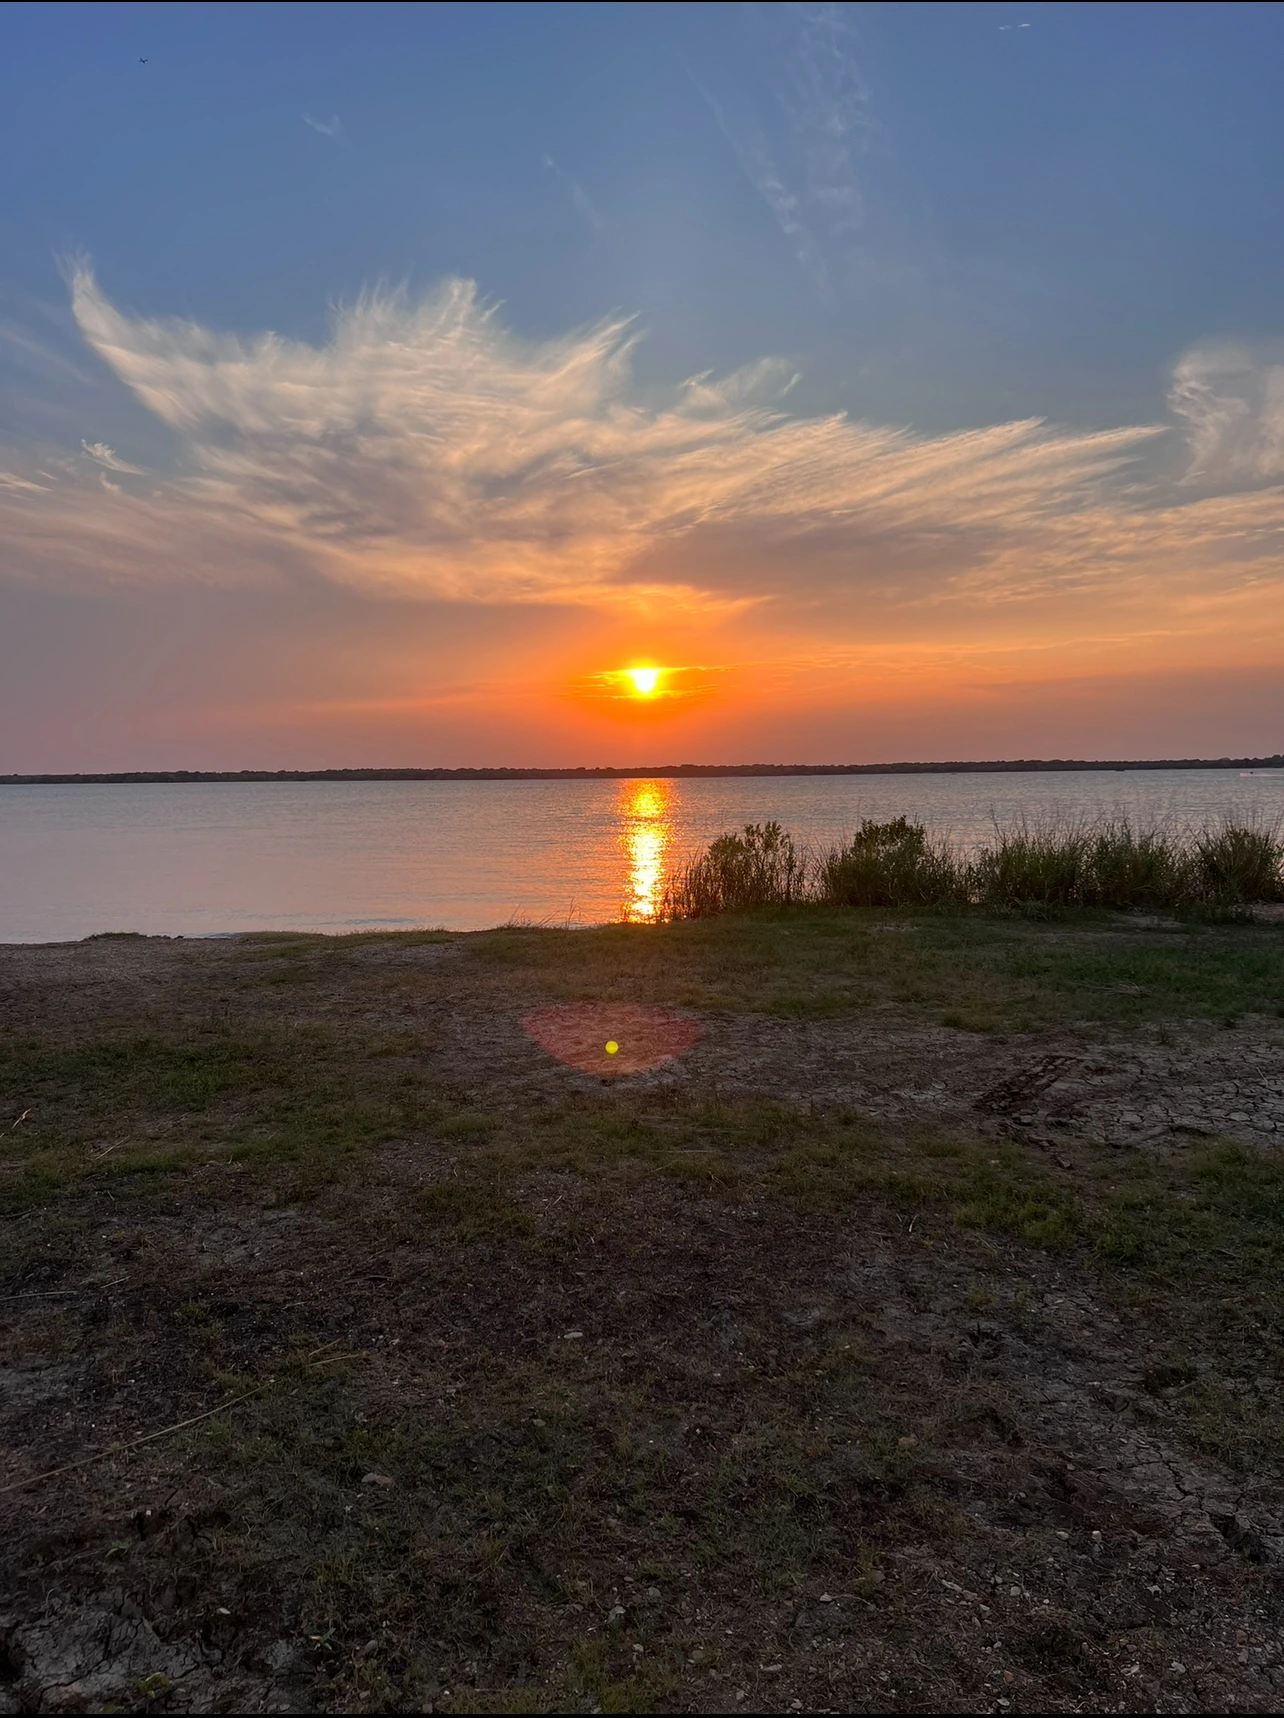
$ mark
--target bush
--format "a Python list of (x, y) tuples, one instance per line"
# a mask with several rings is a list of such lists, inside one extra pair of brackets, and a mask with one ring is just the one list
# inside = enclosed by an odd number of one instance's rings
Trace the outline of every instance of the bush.
[(1159, 828), (1136, 830), (1126, 821), (997, 830), (993, 842), (968, 859), (932, 838), (924, 826), (903, 816), (882, 824), (866, 818), (849, 841), (808, 862), (778, 822), (746, 826), (741, 834), (724, 834), (667, 881), (660, 917), (675, 919), (804, 903), (865, 908), (929, 907), (949, 904), (1050, 909), (1074, 908), (1231, 910), (1262, 902), (1284, 900), (1284, 843), (1275, 829), (1231, 823), (1187, 837)]
[(907, 905), (933, 905), (966, 898), (965, 883), (959, 864), (944, 845), (931, 843), (924, 827), (900, 817), (885, 824), (866, 819), (846, 846), (833, 849), (819, 861), (818, 898), (826, 904), (859, 907), (893, 907)]
[(797, 854), (794, 842), (777, 821), (761, 825), (746, 825), (742, 834), (726, 834), (716, 839), (704, 855), (688, 863), (666, 883), (659, 916), (670, 919), (690, 919), (757, 908), (793, 905), (808, 897), (805, 862)]
[(1284, 845), (1275, 831), (1252, 826), (1226, 824), (1219, 830), (1202, 834), (1195, 840), (1193, 857), (1201, 896), (1208, 905), (1221, 906), (1258, 902), (1275, 902), (1284, 899)]
[(1171, 833), (1158, 829), (1136, 831), (1126, 820), (1098, 824), (996, 832), (995, 845), (979, 854), (971, 866), (973, 899), (994, 906), (1099, 907), (1127, 910), (1141, 907), (1170, 909), (1195, 902), (1192, 854)]
[(987, 905), (1061, 907), (1081, 904), (1089, 863), (1089, 839), (1077, 831), (1031, 831), (1023, 827), (1011, 833), (998, 830), (994, 846), (980, 853), (970, 866), (971, 896)]
[(1088, 897), (1083, 904), (1122, 909), (1141, 907), (1170, 907), (1183, 902), (1190, 890), (1190, 858), (1170, 836), (1155, 829), (1134, 831), (1127, 821), (1104, 826), (1093, 835), (1087, 865)]

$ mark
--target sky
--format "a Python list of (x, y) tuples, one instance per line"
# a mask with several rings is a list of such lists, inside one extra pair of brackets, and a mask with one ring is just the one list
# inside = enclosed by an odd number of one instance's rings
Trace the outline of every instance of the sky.
[[(308, 5), (29, 5), (0, 10), (0, 771), (787, 762), (1264, 755), (1284, 751), (1284, 35), (1284, 8), (1247, 4)], [(626, 670), (663, 670), (646, 696)]]

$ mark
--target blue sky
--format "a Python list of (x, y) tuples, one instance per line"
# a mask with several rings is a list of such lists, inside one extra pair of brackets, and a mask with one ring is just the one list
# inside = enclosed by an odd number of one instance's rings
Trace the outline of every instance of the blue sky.
[[(832, 414), (929, 438), (1037, 418), (1070, 432), (1173, 425), (1174, 375), (1191, 356), (1233, 345), (1234, 361), (1198, 359), (1199, 433), (1269, 393), (1284, 329), (1283, 110), (1284, 8), (1255, 5), (294, 5), (27, 5), (0, 14), (0, 441), (36, 462), (55, 450), (108, 447), (118, 466), (165, 473), (192, 456), (135, 372), (74, 321), (66, 276), (77, 260), (93, 269), (102, 298), (135, 322), (170, 318), (251, 343), (267, 333), (322, 348), (335, 310), (381, 284), (430, 295), (446, 276), (469, 280), (517, 341), (554, 343), (606, 318), (632, 319), (631, 399), (644, 411), (686, 378), (780, 360), (783, 409), (800, 423)], [(17, 635), (50, 638), (49, 584), (20, 571), (5, 595)], [(1172, 473), (1191, 457), (1170, 432), (1134, 450), (1135, 472)], [(798, 560), (784, 552), (745, 578), (753, 602), (773, 577), (792, 589)], [(1259, 489), (1275, 468), (1259, 449), (1223, 487)], [(230, 639), (252, 624), (253, 598), (240, 594), (213, 628)], [(301, 637), (333, 603), (301, 593), (292, 631)], [(556, 591), (565, 638), (584, 632), (584, 605)], [(489, 602), (497, 638), (521, 625), (474, 583), (465, 600)], [(436, 614), (430, 632), (454, 637), (477, 618)], [(635, 628), (639, 649), (668, 642), (650, 621)], [(397, 630), (386, 609), (369, 621), (373, 636)], [(603, 634), (628, 652), (629, 627), (612, 623)], [(48, 752), (37, 726), (28, 750)]]

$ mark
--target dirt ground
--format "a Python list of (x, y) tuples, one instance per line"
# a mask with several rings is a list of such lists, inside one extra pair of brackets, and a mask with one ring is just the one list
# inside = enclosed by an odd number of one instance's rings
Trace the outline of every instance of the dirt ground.
[[(1259, 1003), (1283, 977), (1284, 927), (1200, 931), (1196, 948), (1209, 997), (1249, 981), (1268, 987), (1232, 1023), (1193, 994), (1175, 1011), (1156, 993), (1165, 954), (1128, 930), (1016, 927), (1009, 990), (987, 979), (997, 1030), (944, 1024), (976, 958), (932, 926), (893, 920), (833, 932), (813, 995), (786, 925), (747, 937), (733, 925), (656, 943), (521, 936), (113, 941), (0, 950), (5, 1216), (0, 1224), (0, 1711), (1284, 1711), (1284, 1535), (1276, 1243), (1284, 1218), (1284, 1020)], [(522, 1022), (572, 999), (614, 1020), (660, 1005), (691, 1023), (689, 1047), (651, 1070), (586, 1072), (550, 1056)], [(867, 986), (931, 945), (887, 993), (835, 996), (833, 974)]]

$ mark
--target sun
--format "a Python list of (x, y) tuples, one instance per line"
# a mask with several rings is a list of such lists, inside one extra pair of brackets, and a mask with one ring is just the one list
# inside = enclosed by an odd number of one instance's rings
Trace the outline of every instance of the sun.
[(649, 697), (655, 694), (660, 678), (661, 670), (651, 667), (635, 667), (625, 671), (627, 678), (631, 682), (634, 694), (640, 697)]

